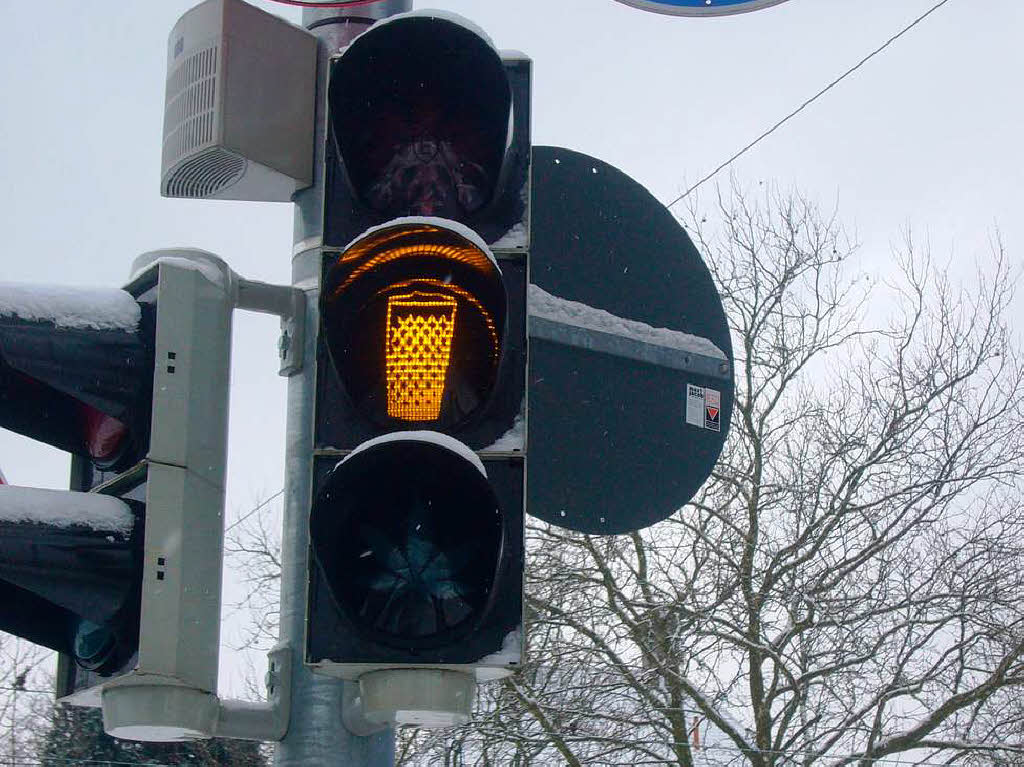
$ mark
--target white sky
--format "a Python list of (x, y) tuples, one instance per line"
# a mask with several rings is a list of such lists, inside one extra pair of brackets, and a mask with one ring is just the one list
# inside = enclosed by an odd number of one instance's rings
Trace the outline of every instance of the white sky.
[[(126, 282), (132, 258), (149, 249), (191, 245), (217, 253), (245, 277), (285, 283), (290, 277), (291, 205), (167, 200), (158, 195), (166, 36), (194, 0), (48, 0), (0, 0), (0, 170), (0, 280), (117, 287)], [(534, 59), (534, 142), (577, 148), (622, 168), (666, 202), (934, 4), (932, 0), (791, 0), (773, 8), (729, 18), (695, 19), (651, 14), (609, 0), (437, 0), (436, 6), (463, 14), (482, 26), (500, 47), (522, 49)], [(777, 180), (837, 209), (863, 245), (864, 263), (883, 270), (903, 227), (911, 226), (940, 259), (970, 265), (998, 225), (1015, 265), (1024, 262), (1024, 114), (1019, 91), (1024, 62), (1024, 4), (1017, 0), (953, 0), (739, 161), (733, 168), (740, 181)], [(236, 320), (227, 519), (235, 519), (283, 485), (284, 381), (276, 377), (277, 320), (246, 313)], [(68, 457), (0, 430), (0, 466), (13, 484), (66, 488)], [(299, 10), (262, 0), (255, 4), (297, 21)]]

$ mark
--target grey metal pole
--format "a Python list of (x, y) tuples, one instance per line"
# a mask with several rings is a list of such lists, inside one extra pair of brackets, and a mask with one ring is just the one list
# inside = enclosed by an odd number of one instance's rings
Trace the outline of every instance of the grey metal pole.
[(411, 0), (377, 0), (377, 2), (345, 8), (308, 8), (303, 11), (302, 24), (321, 39), (328, 49), (329, 54), (336, 52), (346, 45), (357, 35), (378, 20), (411, 10)]
[[(342, 702), (346, 683), (313, 673), (303, 666), (304, 653), (308, 546), (308, 517), (312, 492), (312, 427), (315, 386), (316, 332), (306, 333), (305, 364), (303, 371), (289, 379), (288, 400), (284, 523), (280, 612), (280, 637), (294, 652), (291, 718), (287, 735), (276, 747), (275, 762), (276, 767), (389, 767), (394, 763), (394, 731), (363, 737), (351, 735), (342, 724)], [(307, 329), (319, 328), (318, 307), (324, 197), (323, 148), (327, 117), (323, 109), (329, 57), (377, 20), (411, 9), (411, 0), (382, 0), (371, 4), (339, 9), (306, 9), (303, 15), (303, 24), (320, 38), (314, 172), (314, 185), (296, 196), (292, 272), (294, 285), (304, 290), (307, 296)]]

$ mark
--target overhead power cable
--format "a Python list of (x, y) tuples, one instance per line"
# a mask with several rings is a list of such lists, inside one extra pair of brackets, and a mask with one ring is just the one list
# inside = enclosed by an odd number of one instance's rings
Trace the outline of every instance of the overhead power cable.
[(873, 51), (806, 100), (796, 108), (727, 159), (665, 206), (669, 209), (687, 197), (705, 183), (772, 134), (786, 123), (872, 59), (943, 6), (950, 0), (941, 0), (919, 16)]
[(284, 490), (283, 488), (274, 494), (266, 499), (239, 519), (229, 525), (225, 530), (226, 533), (244, 522), (270, 503), (272, 501), (283, 494)]
[(0, 691), (21, 693), (54, 695), (54, 690), (47, 690), (0, 685)]

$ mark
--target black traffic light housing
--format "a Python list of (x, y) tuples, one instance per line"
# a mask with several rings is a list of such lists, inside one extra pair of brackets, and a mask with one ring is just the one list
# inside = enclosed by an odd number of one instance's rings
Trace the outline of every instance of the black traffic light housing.
[[(89, 459), (97, 468), (120, 470), (138, 461), (148, 448), (149, 411), (152, 395), (152, 342), (156, 315), (151, 304), (139, 303), (122, 290), (87, 291), (79, 298), (70, 291), (55, 291), (32, 286), (6, 285), (3, 293), (9, 312), (0, 311), (0, 426)], [(33, 309), (37, 302), (50, 307), (40, 314)], [(86, 309), (91, 299), (96, 307), (91, 315)]]
[[(306, 661), (329, 672), (352, 676), (381, 666), (438, 665), (473, 667), (483, 658), (495, 655), (521, 629), (525, 460), (526, 258), (522, 252), (498, 258), (472, 233), (436, 219), (403, 218), (370, 231), (344, 252), (325, 255), (321, 304), (314, 456), (314, 495), (310, 518), (311, 554)], [(416, 388), (417, 400), (410, 411), (399, 387)]]
[(332, 60), (328, 98), (329, 114), (325, 164), (324, 247), (343, 248), (367, 229), (401, 216), (435, 216), (464, 223), (492, 247), (526, 249), (528, 236), (531, 62), (520, 54), (501, 56), (480, 33), (439, 12), (426, 11), (383, 22), (356, 38), (342, 55)]
[(99, 496), (74, 496), (80, 505), (75, 511), (84, 512), (82, 506), (97, 507), (112, 520), (107, 526), (100, 522), (55, 524), (42, 521), (9, 519), (10, 508), (22, 502), (37, 509), (46, 500), (68, 506), (67, 493), (10, 487), (3, 490), (4, 513), (0, 513), (0, 629), (69, 656), (80, 668), (100, 674), (109, 674), (126, 664), (137, 650), (144, 522), (144, 504)]
[(72, 455), (70, 490), (80, 492), (97, 493), (115, 498), (125, 503), (135, 516), (136, 526), (129, 541), (131, 553), (131, 570), (122, 574), (122, 585), (130, 588), (123, 610), (112, 620), (106, 623), (116, 641), (117, 650), (106, 663), (99, 665), (84, 662), (73, 645), (71, 651), (60, 651), (56, 673), (56, 695), (58, 699), (86, 690), (93, 689), (105, 681), (126, 673), (136, 666), (138, 655), (143, 560), (147, 485), (147, 468), (144, 460), (121, 472), (100, 469), (82, 455)]
[(385, 666), (457, 665), (471, 667), (496, 651), (521, 628), (523, 462), (512, 459), (479, 461), (434, 432), (400, 432), (370, 442), (340, 461), (335, 457), (317, 461), (315, 483), (318, 489), (310, 522), (314, 566), (311, 571), (307, 660), (329, 671), (339, 663), (348, 667), (342, 674), (357, 677), (362, 671)]
[(490, 205), (498, 188), (510, 132), (511, 87), (493, 47), (475, 31), (447, 20), (423, 16), (404, 19), (394, 28), (373, 33), (356, 40), (333, 70), (329, 92), (334, 138), (352, 189), (361, 203), (387, 219), (415, 213), (468, 222)]
[[(71, 692), (75, 672), (107, 676), (127, 669), (138, 647), (145, 519), (145, 466), (139, 463), (148, 449), (152, 395), (156, 306), (153, 295), (136, 297), (123, 290), (65, 289), (46, 286), (8, 285), (0, 287), (0, 302), (6, 308), (0, 315), (0, 426), (73, 453), (72, 493), (4, 487), (0, 517), (0, 628), (62, 653), (69, 660), (62, 665), (59, 693)], [(100, 497), (84, 494), (102, 486)]]
[[(318, 355), (316, 447), (349, 450), (384, 432), (424, 427), (455, 436), (474, 450), (482, 450), (498, 441), (512, 426), (524, 406), (526, 379), (526, 312), (527, 262), (524, 253), (498, 254), (493, 260), (485, 244), (437, 221), (408, 219), (376, 229), (341, 253), (325, 253), (322, 277), (322, 330)], [(450, 370), (460, 380), (449, 382), (444, 407), (436, 419), (411, 421), (388, 416), (385, 404), (387, 367), (383, 340), (389, 305), (396, 306), (396, 296), (417, 294), (447, 296), (461, 330), (452, 337), (451, 359), (460, 362)]]
[(433, 667), (464, 671), (482, 680), (509, 673), (518, 665), (521, 645), (525, 464), (530, 135), (530, 62), (519, 54), (502, 58), (480, 31), (443, 13), (426, 11), (388, 19), (357, 38), (331, 65), (326, 146), (324, 230), (316, 388), (306, 662), (322, 672), (355, 680), (373, 670)]
[[(473, 422), (485, 410), (499, 375), (507, 328), (507, 299), (500, 269), (484, 245), (426, 219), (412, 224), (407, 218), (404, 223), (382, 226), (353, 244), (324, 274), (323, 320), (329, 355), (354, 406), (379, 428), (406, 428), (411, 422), (451, 433)], [(434, 354), (422, 369), (411, 369), (410, 354)], [(436, 334), (437, 348), (428, 348), (432, 333)], [(383, 350), (378, 340), (386, 339)]]

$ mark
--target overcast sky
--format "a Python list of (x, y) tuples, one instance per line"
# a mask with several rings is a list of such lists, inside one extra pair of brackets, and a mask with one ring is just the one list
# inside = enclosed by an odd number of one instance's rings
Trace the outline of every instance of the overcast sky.
[[(0, 280), (120, 286), (137, 254), (160, 247), (195, 246), (217, 253), (243, 276), (279, 283), (290, 279), (292, 209), (288, 204), (167, 200), (158, 194), (167, 35), (193, 0), (50, 0), (46, 2), (0, 0), (0, 169)], [(932, 6), (938, 0), (791, 0), (771, 9), (725, 18), (693, 19), (648, 13), (608, 0), (445, 0), (432, 5), (463, 14), (481, 25), (501, 48), (521, 49), (534, 59), (533, 142), (565, 146), (597, 156), (629, 173), (665, 203)], [(737, 162), (731, 171), (745, 184), (771, 179), (836, 209), (862, 244), (865, 265), (884, 270), (892, 245), (908, 225), (929, 242), (938, 259), (971, 265), (998, 226), (1015, 265), (1024, 262), (1024, 113), (1019, 88), (1024, 65), (1024, 4), (1017, 0), (952, 0)], [(227, 514), (230, 522), (282, 486), (285, 381), (276, 377), (276, 320), (243, 314), (236, 319)], [(68, 457), (0, 430), (0, 465), (11, 483), (66, 488)], [(255, 4), (298, 22), (299, 10), (262, 0)]]

